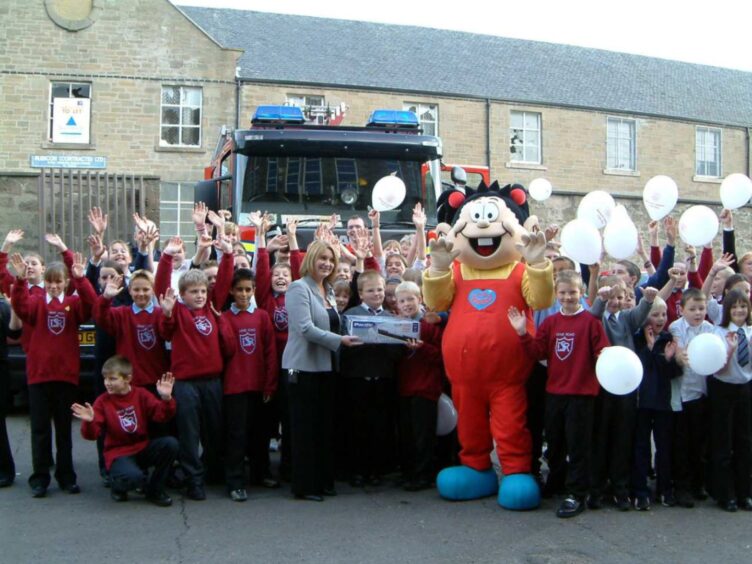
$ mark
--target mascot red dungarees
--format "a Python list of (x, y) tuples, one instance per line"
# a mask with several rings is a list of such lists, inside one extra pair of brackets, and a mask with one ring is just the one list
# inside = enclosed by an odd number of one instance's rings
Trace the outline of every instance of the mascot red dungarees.
[[(426, 304), (435, 311), (449, 310), (450, 314), (442, 343), (445, 368), (452, 385), (452, 394), (458, 413), (458, 435), (461, 446), (460, 459), (462, 466), (444, 469), (437, 478), (437, 487), (442, 497), (454, 500), (474, 499), (498, 493), (499, 505), (509, 509), (531, 509), (539, 506), (540, 494), (536, 481), (531, 474), (531, 438), (526, 426), (526, 381), (534, 363), (524, 352), (507, 318), (507, 312), (512, 306), (528, 315), (528, 330), (533, 333), (532, 310), (550, 307), (554, 298), (552, 264), (544, 257), (545, 237), (537, 228), (537, 218), (529, 215), (525, 190), (518, 185), (501, 188), (495, 182), (489, 189), (482, 184), (477, 192), (466, 197), (455, 215), (456, 221), (445, 239), (431, 241), (431, 266), (424, 274), (424, 292)], [(489, 458), (495, 441), (503, 476), (500, 487)]]

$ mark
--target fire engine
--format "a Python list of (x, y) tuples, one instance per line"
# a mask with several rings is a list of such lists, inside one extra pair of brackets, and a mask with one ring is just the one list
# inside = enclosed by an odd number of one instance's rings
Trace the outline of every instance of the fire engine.
[[(381, 225), (384, 238), (391, 238), (412, 230), (412, 209), (418, 201), (423, 205), (430, 224), (435, 223), (437, 198), (443, 189), (442, 168), (447, 173), (452, 167), (441, 164), (442, 144), (439, 137), (423, 134), (414, 112), (395, 110), (375, 110), (364, 126), (339, 126), (344, 116), (344, 106), (333, 112), (321, 112), (308, 119), (301, 108), (293, 106), (259, 106), (253, 115), (250, 128), (233, 130), (223, 128), (210, 165), (205, 170), (205, 180), (196, 184), (195, 199), (206, 203), (210, 208), (231, 210), (233, 221), (240, 225), (241, 239), (248, 250), (253, 251), (254, 234), (247, 215), (256, 210), (268, 211), (279, 226), (292, 216), (299, 220), (302, 245), (312, 236), (311, 229), (321, 220), (337, 213), (345, 223), (350, 216), (366, 217), (371, 203), (372, 189), (378, 180), (388, 175), (397, 175), (406, 185), (406, 196), (399, 208), (381, 213)], [(488, 179), (488, 168), (477, 167), (469, 173)]]

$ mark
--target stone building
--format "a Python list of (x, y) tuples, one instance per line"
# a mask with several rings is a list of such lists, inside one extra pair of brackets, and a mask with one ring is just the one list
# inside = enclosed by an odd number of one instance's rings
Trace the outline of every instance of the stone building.
[[(445, 162), (489, 165), (493, 179), (526, 183), (543, 176), (554, 184), (554, 197), (534, 210), (548, 220), (563, 223), (573, 216), (581, 194), (603, 188), (625, 202), (638, 223), (646, 220), (640, 196), (647, 180), (657, 174), (671, 175), (680, 187), (680, 210), (690, 202), (706, 202), (719, 207), (718, 188), (723, 177), (734, 172), (750, 173), (750, 128), (752, 124), (752, 73), (577, 47), (422, 28), (221, 9), (175, 7), (166, 0), (45, 0), (8, 0), (0, 8), (0, 86), (0, 215), (4, 225), (42, 226), (40, 217), (55, 218), (39, 201), (39, 169), (31, 164), (56, 164), (51, 158), (68, 156), (106, 159), (106, 173), (137, 176), (144, 187), (138, 192), (151, 216), (159, 215), (163, 236), (189, 230), (192, 185), (209, 163), (221, 125), (247, 126), (250, 114), (259, 103), (291, 103), (315, 109), (346, 108), (343, 125), (362, 125), (373, 108), (414, 108), (425, 130), (443, 137)], [(89, 112), (84, 128), (89, 137), (70, 144), (64, 136), (73, 97)], [(747, 214), (739, 213), (737, 221), (748, 227)], [(742, 248), (746, 229), (739, 232)]]

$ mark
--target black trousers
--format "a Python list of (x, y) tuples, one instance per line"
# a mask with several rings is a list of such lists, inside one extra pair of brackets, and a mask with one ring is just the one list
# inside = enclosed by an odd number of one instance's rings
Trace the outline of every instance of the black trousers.
[(9, 480), (11, 481), (15, 479), (15, 465), (9, 441), (7, 429), (6, 420), (11, 399), (10, 394), (10, 383), (7, 365), (4, 361), (0, 361), (0, 480)]
[(390, 379), (382, 378), (368, 380), (361, 378), (345, 378), (346, 405), (348, 410), (348, 438), (347, 442), (350, 458), (352, 475), (371, 476), (383, 475), (388, 467), (390, 452), (389, 447), (393, 442), (393, 429), (390, 417), (392, 410), (392, 383)]
[(288, 376), (288, 383), (292, 456), (292, 492), (297, 495), (315, 495), (334, 485), (334, 474), (332, 460), (333, 413), (334, 401), (334, 374), (330, 372), (296, 372), (294, 376)]
[[(173, 392), (177, 405), (176, 419), (179, 445), (178, 459), (189, 483), (193, 485), (203, 485), (207, 474), (212, 477), (222, 476), (221, 457), (223, 436), (222, 431), (222, 408), (223, 392), (221, 378), (216, 378), (202, 378), (176, 381)], [(199, 443), (202, 448), (202, 457), (199, 453)]]
[(530, 432), (532, 441), (532, 459), (531, 470), (532, 474), (536, 476), (540, 475), (543, 438), (545, 419), (545, 389), (547, 381), (547, 367), (537, 362), (536, 362), (526, 383), (527, 399), (528, 404), (527, 415), (527, 426)]
[(591, 493), (595, 496), (603, 494), (609, 482), (615, 496), (623, 497), (629, 495), (630, 476), (632, 464), (633, 444), (636, 410), (636, 392), (625, 395), (617, 395), (601, 390), (595, 405), (593, 445), (594, 449)]
[(229, 394), (224, 396), (225, 431), (225, 474), (227, 486), (230, 491), (246, 487), (246, 481), (244, 464), (245, 454), (249, 455), (252, 471), (251, 478), (253, 483), (260, 482), (264, 477), (263, 470), (268, 468), (268, 432), (264, 426), (263, 407), (263, 394), (259, 392), (248, 392), (236, 394)]
[(656, 483), (656, 496), (670, 493), (672, 488), (671, 475), (671, 440), (673, 421), (673, 412), (669, 410), (640, 409), (636, 413), (636, 424), (634, 450), (634, 459), (632, 469), (632, 489), (635, 496), (640, 497), (647, 497), (651, 494), (648, 485), (648, 475), (651, 463), (651, 432), (654, 438), (656, 449), (655, 457)]
[(33, 487), (48, 487), (50, 482), (50, 467), (52, 459), (52, 432), (51, 419), (54, 423), (56, 449), (55, 466), (55, 480), (63, 487), (75, 484), (77, 478), (73, 467), (71, 430), (72, 418), (71, 406), (76, 400), (77, 387), (73, 384), (55, 381), (28, 385), (32, 448), (32, 460), (33, 472), (29, 478), (29, 484)]
[(280, 370), (278, 381), (277, 399), (279, 412), (280, 429), (281, 437), (280, 455), (279, 476), (289, 481), (291, 473), (291, 453), (290, 422), (289, 395), (287, 381), (287, 370)]
[(711, 461), (712, 491), (717, 500), (724, 502), (737, 498), (742, 499), (750, 496), (750, 477), (752, 450), (752, 432), (750, 428), (750, 384), (734, 384), (723, 382), (713, 377), (707, 379), (711, 434), (710, 444), (711, 448)]
[[(178, 441), (174, 437), (166, 436), (151, 440), (143, 450), (134, 455), (115, 458), (110, 468), (110, 474), (113, 492), (123, 493), (146, 485), (146, 495), (152, 495), (164, 491), (165, 483), (178, 452)], [(153, 467), (153, 471), (146, 481), (145, 473)]]
[(590, 489), (591, 455), (595, 396), (546, 394), (545, 431), (548, 444), (548, 462), (550, 471), (546, 489), (556, 492), (559, 484), (565, 484), (569, 494), (584, 500)]
[(436, 441), (436, 430), (438, 406), (437, 401), (417, 396), (399, 398), (399, 413), (400, 425), (399, 432), (401, 447), (401, 463), (403, 477), (408, 481), (417, 479), (432, 481), (435, 475), (433, 463), (434, 448)]
[(707, 415), (707, 398), (702, 398), (682, 403), (682, 411), (674, 413), (674, 433), (672, 443), (672, 473), (676, 491), (689, 492), (698, 490), (706, 487), (707, 443), (708, 424)]

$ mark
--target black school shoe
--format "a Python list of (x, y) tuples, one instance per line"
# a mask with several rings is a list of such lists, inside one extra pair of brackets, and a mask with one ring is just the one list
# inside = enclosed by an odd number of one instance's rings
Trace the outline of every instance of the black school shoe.
[(571, 518), (583, 512), (586, 505), (583, 500), (570, 495), (565, 498), (565, 499), (556, 511), (556, 516), (560, 518)]
[(149, 493), (147, 491), (146, 497), (147, 501), (157, 506), (162, 507), (167, 507), (171, 506), (173, 502), (170, 496), (164, 490), (160, 490), (162, 491)]
[(71, 484), (61, 485), (59, 486), (62, 492), (63, 491), (73, 495), (78, 494), (81, 492), (80, 485), (79, 487), (77, 483), (73, 483)]
[(648, 511), (650, 508), (650, 501), (649, 497), (645, 496), (639, 496), (635, 498), (634, 505), (635, 509), (639, 511)]
[(737, 500), (737, 505), (739, 509), (746, 511), (752, 511), (752, 499), (751, 497), (747, 497), (745, 498), (741, 498)]
[(3, 488), (8, 487), (12, 485), (14, 481), (14, 477), (4, 477), (0, 478), (0, 488)]
[(129, 497), (127, 492), (121, 492), (113, 490), (111, 490), (111, 498), (116, 502), (123, 502), (128, 501)]
[(626, 496), (614, 496), (613, 500), (616, 508), (620, 511), (627, 511), (630, 509), (631, 505), (629, 498)]
[(232, 490), (228, 493), (232, 501), (241, 502), (247, 501), (248, 497), (246, 489), (241, 488)]
[(32, 497), (37, 498), (42, 498), (46, 497), (47, 493), (47, 487), (43, 486), (32, 486), (31, 489), (32, 493)]
[(602, 504), (602, 497), (599, 495), (589, 495), (587, 501), (587, 508), (591, 510), (597, 510), (602, 509), (603, 505)]
[(187, 498), (196, 501), (202, 501), (206, 499), (206, 494), (203, 486), (198, 484), (194, 484), (187, 487), (186, 494), (185, 494)]
[(685, 508), (694, 508), (695, 504), (693, 500), (691, 495), (687, 492), (682, 490), (676, 492), (675, 500), (676, 498), (676, 505)]

